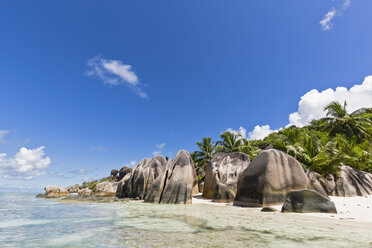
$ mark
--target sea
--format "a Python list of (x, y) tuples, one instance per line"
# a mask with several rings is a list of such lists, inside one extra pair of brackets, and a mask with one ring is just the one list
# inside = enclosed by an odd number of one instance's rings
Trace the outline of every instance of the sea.
[(0, 193), (0, 247), (130, 247), (302, 247), (372, 247), (372, 224), (347, 220), (307, 216), (299, 214), (269, 213), (262, 212), (258, 209), (244, 208), (230, 206), (205, 204), (173, 205), (153, 204), (136, 201), (108, 203), (72, 202), (61, 202), (56, 199), (35, 198), (36, 193), (8, 193)]

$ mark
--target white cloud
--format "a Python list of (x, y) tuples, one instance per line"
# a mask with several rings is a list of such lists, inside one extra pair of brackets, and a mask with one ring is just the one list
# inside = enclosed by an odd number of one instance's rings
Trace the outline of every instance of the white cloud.
[(242, 138), (246, 138), (246, 135), (247, 131), (244, 127), (240, 126), (238, 130), (235, 130), (231, 128), (229, 128), (225, 131), (237, 134), (240, 134)]
[(272, 130), (269, 125), (265, 125), (259, 126), (261, 125), (256, 125), (252, 131), (250, 132), (249, 133), (249, 137), (247, 137), (251, 140), (263, 139), (264, 138), (273, 132), (279, 131), (277, 130)]
[(333, 9), (332, 10), (326, 13), (324, 17), (320, 22), (321, 25), (323, 30), (330, 30), (333, 26), (332, 19), (335, 17), (336, 11), (337, 10)]
[[(293, 125), (301, 127), (309, 125), (312, 120), (322, 118), (326, 116), (326, 112), (322, 109), (332, 101), (336, 101), (342, 103), (345, 101), (347, 102), (347, 111), (350, 113), (361, 108), (372, 108), (372, 75), (366, 77), (362, 83), (355, 85), (349, 89), (342, 87), (338, 87), (335, 89), (327, 89), (320, 92), (315, 89), (311, 90), (302, 96), (298, 104), (298, 109), (296, 112), (289, 114), (289, 123), (286, 127)], [(270, 133), (275, 132), (281, 129), (275, 130), (271, 129), (269, 125), (257, 125), (252, 131), (248, 133), (248, 139), (253, 140), (258, 139), (262, 139), (269, 135)], [(243, 134), (241, 135), (246, 139), (246, 129), (240, 126), (239, 130), (227, 129), (227, 131)]]
[(26, 180), (32, 179), (32, 175), (33, 176), (45, 175), (45, 170), (50, 166), (51, 160), (47, 155), (45, 157), (44, 146), (34, 149), (29, 149), (22, 147), (13, 157), (9, 158), (6, 153), (0, 153), (0, 173), (3, 174), (17, 176), (23, 176)]
[(131, 161), (128, 163), (123, 165), (130, 168), (136, 165), (137, 163), (137, 161)]
[(87, 73), (88, 76), (97, 76), (102, 80), (104, 84), (107, 84), (113, 86), (121, 85), (125, 84), (130, 88), (138, 95), (143, 98), (148, 98), (148, 96), (139, 86), (139, 81), (136, 73), (132, 71), (132, 66), (125, 64), (119, 60), (110, 60), (104, 59), (98, 56), (88, 60), (87, 64), (88, 68)]
[(319, 22), (321, 26), (322, 30), (326, 31), (332, 29), (333, 25), (334, 25), (333, 21), (336, 16), (341, 16), (344, 12), (350, 5), (351, 4), (351, 0), (344, 0), (342, 1), (344, 2), (337, 7), (338, 8), (334, 7), (324, 15), (323, 19)]
[(238, 130), (231, 129), (233, 128), (228, 128), (226, 131), (237, 134), (239, 134), (243, 137), (242, 138), (248, 139), (247, 138), (251, 140), (262, 139), (271, 133), (276, 131), (278, 130), (272, 130), (269, 125), (265, 125), (261, 126), (260, 125), (256, 125), (254, 129), (250, 132), (248, 134), (248, 138), (247, 135), (247, 131), (244, 127), (240, 126)]
[(11, 132), (8, 130), (0, 130), (0, 143), (4, 143), (5, 141), (5, 135)]
[(319, 92), (318, 90), (314, 89), (308, 92), (302, 96), (298, 106), (297, 112), (291, 113), (289, 116), (289, 125), (295, 125), (301, 127), (309, 124), (312, 120), (317, 119), (323, 118), (326, 114), (323, 109), (328, 104), (332, 101), (337, 101), (343, 103), (346, 99), (347, 103), (347, 110), (351, 112), (364, 107), (371, 108), (372, 106), (372, 76), (367, 76), (361, 84), (355, 85), (348, 90), (347, 88), (343, 87), (337, 87), (335, 90), (331, 89), (327, 89), (323, 91)]
[(155, 156), (160, 155), (166, 144), (167, 143), (163, 143), (155, 145), (156, 149), (152, 154), (154, 155), (152, 156)]

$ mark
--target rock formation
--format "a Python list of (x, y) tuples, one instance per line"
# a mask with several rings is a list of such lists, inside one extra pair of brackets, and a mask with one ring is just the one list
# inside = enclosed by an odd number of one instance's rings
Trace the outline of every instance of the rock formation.
[(282, 208), (282, 212), (287, 212), (308, 213), (314, 212), (325, 213), (337, 213), (335, 205), (328, 197), (317, 192), (313, 190), (301, 190), (299, 191), (292, 191), (287, 194), (286, 199)]
[(91, 196), (93, 193), (91, 189), (87, 188), (82, 188), (84, 189), (80, 189), (78, 192), (78, 195), (81, 196)]
[(203, 197), (211, 199), (215, 202), (233, 202), (236, 194), (238, 178), (242, 173), (248, 166), (250, 162), (249, 158), (246, 154), (237, 152), (225, 153), (220, 152), (213, 155), (211, 161), (207, 164), (205, 172), (204, 185)]
[(56, 186), (52, 185), (49, 185), (44, 188), (45, 192), (44, 197), (49, 198), (57, 198), (69, 196), (70, 194), (67, 190), (61, 187)]
[(151, 185), (159, 175), (160, 175), (165, 171), (167, 162), (164, 157), (159, 155), (151, 159), (144, 159), (136, 166), (132, 170), (129, 178), (126, 182), (121, 184), (121, 188), (118, 189), (121, 194), (119, 193), (116, 195), (123, 195), (123, 197), (135, 198), (144, 199), (146, 196), (149, 189)]
[(96, 187), (94, 195), (96, 196), (103, 197), (111, 197), (116, 196), (116, 194), (117, 188), (119, 183), (117, 182), (104, 181), (97, 184)]
[(115, 169), (111, 170), (110, 176), (106, 179), (110, 179), (116, 181), (118, 180), (118, 176), (119, 170)]
[(193, 162), (189, 152), (184, 150), (180, 150), (177, 154), (174, 160), (168, 162), (167, 170), (163, 174), (157, 178), (151, 186), (149, 191), (145, 199), (145, 202), (162, 203), (176, 204), (181, 203), (185, 204), (192, 202), (192, 195), (194, 187), (198, 184), (198, 180)]
[(234, 205), (248, 207), (259, 207), (283, 203), (286, 195), (289, 191), (306, 189), (309, 183), (309, 181), (302, 167), (298, 161), (289, 155), (277, 150), (271, 149), (261, 152), (243, 172), (238, 181), (236, 197), (235, 196)]
[[(352, 168), (348, 166), (341, 166), (339, 176), (334, 176), (329, 174), (324, 177), (317, 175), (316, 178), (312, 177), (307, 174), (311, 182), (312, 181), (310, 178), (314, 178), (313, 183), (317, 185), (316, 187), (311, 187), (315, 190), (319, 192), (318, 188), (319, 189), (321, 186), (327, 195), (336, 196), (346, 197), (359, 196), (363, 196), (372, 195), (372, 174)], [(313, 174), (315, 173), (311, 172)]]
[(116, 197), (120, 198), (124, 198), (125, 196), (125, 191), (124, 193), (125, 187), (125, 186), (130, 178), (131, 177), (131, 173), (126, 174), (121, 180), (120, 180), (118, 184), (116, 193)]
[(311, 190), (317, 191), (319, 193), (323, 195), (327, 195), (327, 193), (325, 189), (326, 187), (326, 180), (319, 174), (310, 170), (308, 170), (307, 169), (306, 174), (309, 180), (309, 184), (307, 188)]
[(200, 180), (198, 183), (199, 189), (199, 193), (203, 193), (204, 191), (204, 180)]
[(124, 176), (131, 173), (132, 169), (126, 166), (123, 166), (119, 171), (118, 178), (117, 176), (117, 181), (120, 181), (123, 177), (124, 179)]
[(74, 185), (66, 187), (66, 190), (70, 193), (78, 193), (79, 189), (79, 185)]

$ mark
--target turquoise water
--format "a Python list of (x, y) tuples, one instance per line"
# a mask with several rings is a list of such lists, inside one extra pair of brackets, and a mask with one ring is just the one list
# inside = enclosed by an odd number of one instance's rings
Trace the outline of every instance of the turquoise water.
[(244, 247), (372, 247), (372, 224), (341, 220), (325, 219), (293, 214), (269, 213), (262, 213), (257, 209), (251, 209), (228, 206), (216, 206), (203, 204), (183, 205), (162, 205), (139, 202), (99, 203), (61, 203), (56, 200), (41, 199), (35, 198), (35, 194), (23, 193), (0, 193), (0, 247)]

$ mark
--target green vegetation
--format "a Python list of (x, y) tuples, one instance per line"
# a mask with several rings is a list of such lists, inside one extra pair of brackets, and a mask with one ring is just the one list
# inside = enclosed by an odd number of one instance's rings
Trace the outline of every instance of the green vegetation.
[(338, 175), (340, 165), (348, 165), (357, 169), (366, 171), (372, 173), (372, 109), (360, 109), (349, 114), (346, 110), (347, 103), (341, 104), (337, 102), (332, 102), (323, 109), (328, 112), (326, 117), (319, 120), (312, 121), (310, 125), (301, 128), (292, 126), (271, 134), (262, 140), (248, 140), (235, 133), (225, 132), (220, 135), (221, 141), (213, 142), (210, 137), (204, 138), (202, 142), (197, 142), (199, 150), (192, 153), (192, 157), (196, 166), (200, 168), (200, 172), (204, 171), (205, 166), (210, 160), (214, 152), (242, 152), (247, 154), (253, 160), (263, 149), (272, 148), (280, 150), (296, 158), (302, 165), (306, 169), (310, 169), (323, 175), (329, 173)]
[(85, 180), (79, 188), (81, 189), (83, 188), (90, 187), (88, 188), (94, 192), (96, 191), (96, 186), (98, 183), (106, 181), (112, 182), (115, 180), (105, 178), (101, 178), (99, 181), (95, 180), (94, 180), (90, 182), (85, 182)]

